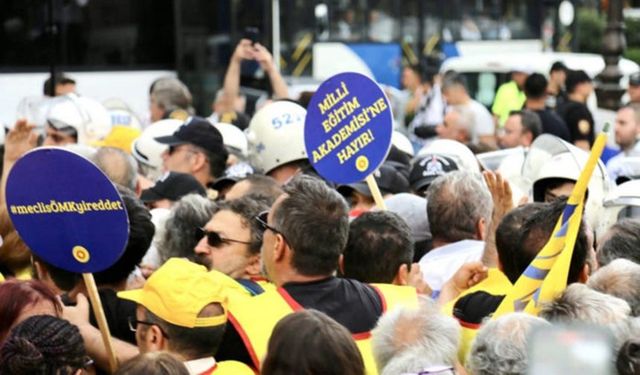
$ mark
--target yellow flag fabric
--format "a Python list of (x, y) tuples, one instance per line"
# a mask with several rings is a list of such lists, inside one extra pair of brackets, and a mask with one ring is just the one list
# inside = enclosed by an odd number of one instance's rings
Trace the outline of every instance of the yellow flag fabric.
[(588, 160), (581, 173), (549, 240), (543, 248), (519, 278), (493, 315), (494, 319), (509, 312), (524, 311), (536, 316), (542, 304), (552, 300), (566, 288), (568, 274), (574, 246), (582, 218), (584, 199), (589, 181), (605, 146), (607, 137), (606, 130), (599, 135), (594, 143)]

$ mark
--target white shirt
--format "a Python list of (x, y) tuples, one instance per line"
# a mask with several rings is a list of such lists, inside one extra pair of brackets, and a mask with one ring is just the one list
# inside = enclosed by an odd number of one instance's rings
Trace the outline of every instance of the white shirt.
[(633, 175), (635, 171), (630, 170), (630, 166), (625, 163), (625, 159), (632, 157), (636, 158), (640, 157), (640, 141), (636, 141), (636, 143), (633, 148), (628, 151), (623, 151), (609, 159), (606, 165), (607, 171), (612, 181), (616, 181), (617, 178), (621, 176), (626, 176)]
[(494, 135), (495, 133), (494, 119), (489, 111), (484, 105), (479, 102), (475, 100), (471, 99), (471, 101), (465, 105), (472, 111), (474, 115), (474, 123), (472, 131), (472, 142), (477, 142), (480, 136), (490, 135)]
[(416, 136), (414, 132), (416, 127), (425, 125), (432, 126), (443, 124), (445, 111), (445, 103), (441, 91), (441, 85), (435, 83), (428, 94), (423, 97), (413, 119), (409, 125), (409, 137), (412, 142), (424, 145), (425, 144), (425, 140)]
[(183, 363), (188, 371), (190, 375), (199, 375), (203, 373), (211, 371), (211, 369), (217, 364), (213, 356), (184, 362)]
[(481, 260), (485, 245), (484, 241), (472, 240), (463, 240), (433, 249), (422, 257), (419, 262), (420, 270), (422, 271), (424, 280), (430, 287), (433, 291), (439, 291), (442, 287), (455, 273), (464, 263)]

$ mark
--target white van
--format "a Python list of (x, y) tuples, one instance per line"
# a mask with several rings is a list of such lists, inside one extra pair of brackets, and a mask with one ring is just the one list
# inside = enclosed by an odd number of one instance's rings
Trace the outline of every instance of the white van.
[[(510, 72), (517, 68), (527, 67), (531, 72), (537, 72), (548, 76), (549, 69), (554, 62), (561, 61), (570, 69), (583, 70), (593, 79), (604, 70), (605, 64), (602, 56), (596, 54), (545, 52), (504, 52), (498, 53), (476, 54), (449, 58), (442, 63), (441, 72), (455, 71), (464, 75), (467, 79), (470, 94), (486, 106), (491, 106), (496, 92), (500, 85), (510, 80)], [(623, 74), (621, 81), (621, 87), (626, 88), (628, 84), (628, 78), (630, 74), (640, 71), (640, 66), (631, 60), (621, 58), (619, 66)]]
[[(595, 80), (597, 75), (603, 71), (605, 64), (603, 57), (596, 54), (547, 52), (504, 52), (500, 53), (480, 53), (450, 58), (444, 61), (441, 67), (441, 72), (455, 71), (464, 75), (466, 79), (470, 95), (490, 109), (497, 90), (500, 85), (510, 80), (510, 73), (516, 68), (521, 68), (525, 67), (532, 72), (537, 72), (548, 76), (549, 70), (552, 64), (557, 61), (561, 61), (570, 69), (583, 70)], [(589, 98), (587, 104), (594, 116), (596, 131), (601, 130), (606, 122), (613, 123), (615, 119), (615, 113), (609, 110), (598, 108), (595, 94)], [(625, 89), (628, 85), (628, 79), (629, 75), (640, 71), (640, 66), (631, 60), (621, 58), (619, 64), (622, 73), (621, 86)], [(610, 144), (615, 144), (611, 136)], [(613, 132), (613, 125), (609, 131)]]

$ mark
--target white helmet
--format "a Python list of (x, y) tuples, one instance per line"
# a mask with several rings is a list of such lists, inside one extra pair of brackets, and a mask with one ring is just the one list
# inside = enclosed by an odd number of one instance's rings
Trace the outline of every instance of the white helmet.
[(153, 138), (172, 135), (184, 122), (179, 120), (171, 119), (164, 119), (156, 122), (147, 127), (138, 138), (133, 141), (131, 148), (131, 153), (143, 168), (148, 178), (155, 180), (160, 176), (163, 162), (162, 159), (162, 154), (169, 146), (158, 142)]
[[(577, 180), (589, 157), (589, 153), (550, 134), (542, 134), (532, 143), (522, 168), (522, 177), (531, 184), (532, 196), (534, 201), (544, 201), (544, 194), (547, 183), (552, 179), (564, 179), (573, 181)], [(588, 197), (585, 207), (585, 219), (594, 229), (599, 227), (598, 221), (601, 215), (604, 200), (610, 190), (611, 183), (603, 163), (599, 159), (588, 186)]]
[(280, 166), (290, 162), (307, 158), (304, 140), (304, 127), (306, 110), (299, 105), (289, 101), (277, 101), (267, 105), (255, 113), (248, 127), (245, 131), (249, 145), (249, 160), (252, 166), (261, 171), (267, 173)]
[(94, 141), (98, 141), (107, 135), (111, 129), (111, 119), (106, 109), (98, 102), (92, 99), (85, 97), (80, 97), (73, 93), (61, 96), (50, 99), (49, 108), (46, 117), (48, 124), (59, 130), (68, 127), (73, 128), (77, 133), (77, 139), (79, 144), (89, 144)]
[[(17, 118), (26, 118), (30, 124), (34, 124), (36, 127), (35, 129), (38, 134), (44, 134), (44, 130), (46, 122), (46, 116), (49, 110), (49, 107), (51, 103), (51, 98), (46, 96), (28, 96), (21, 99), (17, 109)], [(14, 124), (7, 124), (10, 130), (13, 128)]]
[(140, 130), (142, 129), (139, 118), (129, 106), (122, 99), (118, 98), (111, 98), (104, 101), (103, 100), (103, 104), (109, 113), (112, 125), (113, 126), (124, 126)]
[(596, 228), (597, 238), (599, 238), (613, 225), (620, 219), (632, 217), (636, 218), (640, 217), (640, 180), (631, 180), (614, 187), (603, 203), (604, 211), (598, 228)]
[(400, 132), (395, 129), (392, 134), (392, 145), (401, 151), (413, 157), (414, 155), (414, 151), (413, 146), (411, 142), (407, 137), (407, 136)]
[(248, 143), (247, 138), (243, 131), (236, 126), (228, 123), (219, 122), (214, 124), (214, 125), (220, 132), (222, 136), (224, 145), (234, 151), (240, 154), (241, 156), (246, 158), (248, 154)]
[(463, 170), (474, 173), (480, 173), (480, 167), (478, 161), (472, 151), (465, 145), (457, 141), (445, 139), (437, 139), (421, 148), (418, 152), (416, 159), (426, 155), (436, 154), (437, 155), (447, 156), (453, 159), (462, 171)]

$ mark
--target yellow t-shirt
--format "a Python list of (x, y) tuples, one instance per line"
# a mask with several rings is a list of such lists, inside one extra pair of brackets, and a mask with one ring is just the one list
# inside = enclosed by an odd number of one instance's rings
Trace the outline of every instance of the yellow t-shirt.
[(519, 89), (514, 81), (510, 81), (500, 86), (496, 94), (492, 108), (492, 113), (498, 117), (498, 123), (500, 127), (503, 127), (511, 111), (522, 109), (526, 99), (524, 92)]

